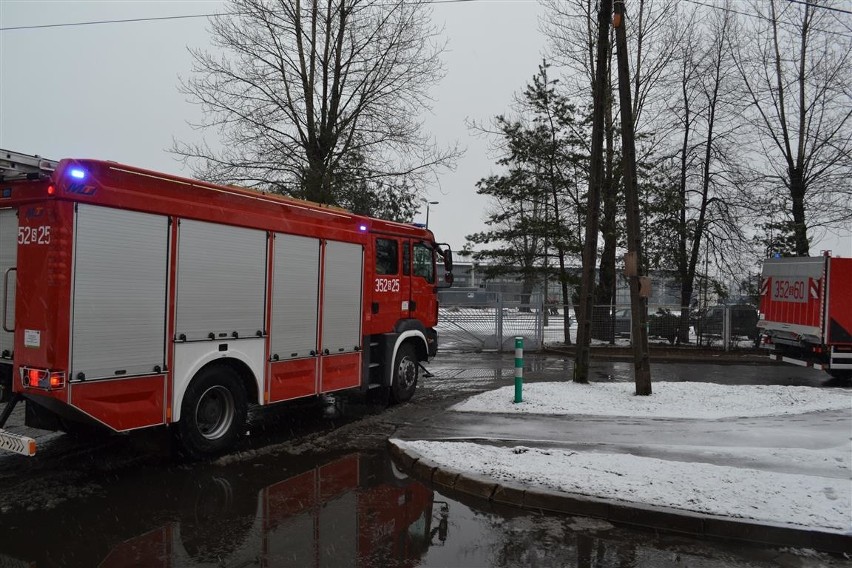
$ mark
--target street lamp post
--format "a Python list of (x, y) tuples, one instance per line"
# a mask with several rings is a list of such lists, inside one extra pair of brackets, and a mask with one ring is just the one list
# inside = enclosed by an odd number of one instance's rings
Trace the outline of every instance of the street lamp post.
[(436, 201), (429, 201), (425, 199), (420, 200), (426, 204), (426, 217), (425, 228), (427, 228), (428, 230), (429, 224), (429, 219), (430, 205), (436, 205), (440, 202)]

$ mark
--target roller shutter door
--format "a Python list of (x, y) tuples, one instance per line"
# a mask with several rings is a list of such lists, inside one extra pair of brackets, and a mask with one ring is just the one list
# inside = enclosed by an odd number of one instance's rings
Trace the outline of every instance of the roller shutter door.
[(256, 337), (257, 331), (264, 331), (264, 306), (265, 300), (267, 239), (265, 231), (181, 219), (178, 246), (178, 275), (176, 333), (178, 339), (184, 337), (188, 341), (209, 339), (211, 333), (215, 339), (232, 338), (235, 332), (240, 337)]
[(156, 367), (164, 368), (165, 323), (168, 258), (168, 219), (164, 216), (79, 204), (76, 215), (72, 320), (72, 379), (83, 373), (87, 379), (153, 373)]
[(328, 241), (325, 248), (324, 265), (324, 278), (322, 324), (322, 348), (331, 354), (357, 351), (361, 344), (362, 294), (363, 272), (363, 246), (358, 244)]
[(309, 356), (317, 347), (320, 241), (314, 238), (277, 234), (275, 242), (272, 306), (272, 321), (270, 354), (282, 360)]
[[(3, 292), (5, 284), (4, 280), (7, 270), (16, 266), (17, 238), (17, 230), (18, 226), (16, 210), (10, 209), (0, 210), (0, 293)], [(5, 298), (0, 298), (0, 312), (5, 305), (5, 313), (0, 313), (0, 354), (4, 351), (13, 352), (13, 334), (5, 331), (3, 323), (11, 329), (14, 327), (15, 294), (15, 272), (11, 271), (9, 275)]]

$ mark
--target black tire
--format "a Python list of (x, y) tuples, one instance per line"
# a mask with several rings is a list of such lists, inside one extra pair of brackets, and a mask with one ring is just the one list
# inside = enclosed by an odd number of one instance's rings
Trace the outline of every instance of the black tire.
[(218, 365), (206, 368), (199, 372), (191, 382), (184, 396), (181, 408), (181, 418), (177, 426), (177, 436), (184, 454), (193, 459), (199, 459), (216, 456), (225, 452), (231, 448), (245, 429), (247, 410), (247, 397), (244, 388), (235, 371), (226, 366)]
[(837, 380), (842, 381), (852, 381), (852, 370), (844, 370), (832, 369), (828, 371), (830, 376)]
[(415, 391), (419, 377), (420, 372), (420, 368), (414, 347), (409, 343), (403, 343), (399, 348), (396, 355), (393, 367), (393, 373), (391, 389), (391, 402), (395, 404), (404, 403), (411, 399)]

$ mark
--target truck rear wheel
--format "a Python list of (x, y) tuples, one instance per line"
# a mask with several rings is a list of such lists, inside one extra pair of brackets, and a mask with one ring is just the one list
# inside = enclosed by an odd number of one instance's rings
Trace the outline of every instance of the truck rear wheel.
[(403, 343), (398, 349), (394, 363), (393, 370), (393, 381), (391, 387), (391, 398), (393, 403), (401, 403), (406, 402), (411, 399), (416, 389), (420, 371), (419, 362), (413, 345), (409, 343)]
[(852, 381), (852, 370), (841, 370), (833, 369), (828, 371), (831, 376), (835, 379), (842, 381)]
[(181, 417), (177, 427), (177, 435), (182, 449), (187, 456), (196, 459), (210, 457), (223, 453), (232, 447), (245, 428), (247, 412), (247, 399), (245, 391), (236, 373), (227, 366), (217, 365), (202, 370), (191, 382), (184, 396), (181, 411)]

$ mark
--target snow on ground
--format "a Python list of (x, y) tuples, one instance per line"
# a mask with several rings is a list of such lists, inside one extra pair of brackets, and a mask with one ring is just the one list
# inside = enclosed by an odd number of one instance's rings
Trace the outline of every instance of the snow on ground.
[(850, 531), (850, 481), (840, 479), (778, 473), (716, 465), (662, 460), (623, 454), (612, 454), (522, 447), (505, 448), (462, 442), (395, 441), (402, 449), (410, 449), (446, 467), (486, 476), (500, 482), (531, 484), (553, 490), (627, 502), (634, 502), (722, 516)]
[(523, 403), (514, 404), (514, 387), (510, 386), (480, 394), (452, 407), (453, 411), (546, 414), (565, 415), (569, 414), (666, 418), (696, 418), (713, 419), (735, 417), (752, 417), (804, 413), (823, 410), (852, 409), (852, 393), (846, 390), (820, 389), (809, 387), (726, 385), (690, 382), (654, 382), (652, 396), (635, 396), (635, 385), (631, 382), (597, 383), (581, 384), (568, 381), (556, 383), (529, 383), (523, 385)]
[[(451, 469), (507, 482), (596, 497), (757, 521), (838, 530), (852, 534), (852, 480), (850, 476), (850, 445), (848, 437), (833, 448), (817, 450), (774, 448), (716, 448), (713, 452), (739, 457), (749, 452), (756, 462), (781, 464), (812, 460), (837, 465), (839, 476), (802, 475), (749, 467), (750, 460), (738, 460), (742, 467), (702, 463), (702, 448), (691, 447), (694, 461), (669, 460), (617, 453), (520, 446), (508, 447), (462, 442), (410, 441), (393, 440), (395, 444)], [(578, 414), (631, 417), (712, 419), (797, 414), (827, 410), (852, 410), (852, 394), (849, 390), (772, 386), (729, 386), (705, 383), (654, 383), (652, 397), (634, 396), (634, 383), (597, 383), (585, 385), (564, 382), (524, 384), (522, 404), (513, 403), (514, 387), (507, 387), (475, 396), (450, 410), (499, 413)]]

